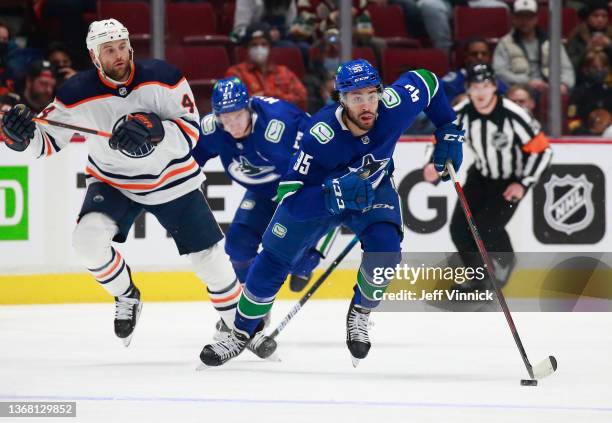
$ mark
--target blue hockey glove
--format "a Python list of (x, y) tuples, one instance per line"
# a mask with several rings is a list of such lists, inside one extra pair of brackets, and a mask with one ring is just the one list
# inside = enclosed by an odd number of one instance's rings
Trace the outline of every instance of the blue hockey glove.
[(437, 128), (434, 134), (436, 139), (433, 155), (433, 161), (436, 171), (443, 172), (441, 176), (442, 180), (446, 181), (450, 179), (449, 174), (445, 170), (447, 160), (451, 160), (455, 171), (458, 171), (461, 165), (463, 157), (462, 149), (465, 133), (463, 129), (453, 123), (449, 123)]
[(33, 138), (36, 126), (33, 120), (35, 114), (26, 106), (22, 104), (17, 104), (7, 112), (4, 115), (2, 119), (2, 129), (7, 137), (8, 139), (6, 143), (8, 147), (16, 151), (24, 151), (28, 146), (32, 138)]
[(372, 206), (374, 197), (374, 191), (369, 180), (363, 179), (355, 172), (351, 172), (339, 178), (330, 178), (323, 184), (326, 208), (329, 213), (336, 215), (348, 210), (355, 210), (360, 211)]
[(137, 113), (132, 115), (115, 130), (109, 142), (109, 146), (115, 150), (119, 149), (131, 155), (136, 156), (142, 155), (146, 152), (150, 151), (154, 145), (158, 144), (164, 138), (165, 132), (161, 119), (155, 113)]

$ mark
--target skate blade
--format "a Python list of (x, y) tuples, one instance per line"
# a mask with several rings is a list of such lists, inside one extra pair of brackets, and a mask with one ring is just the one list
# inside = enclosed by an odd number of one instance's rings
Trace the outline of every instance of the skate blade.
[(132, 332), (128, 337), (124, 338), (122, 338), (122, 340), (124, 347), (129, 347), (129, 346), (134, 335), (135, 330), (139, 320), (143, 304), (144, 303), (140, 302), (139, 305), (137, 312), (136, 321), (134, 328)]
[(125, 347), (129, 347), (129, 346), (131, 342), (132, 336), (133, 338), (133, 332), (132, 334), (125, 338), (122, 338), (122, 342), (124, 346)]
[(282, 360), (279, 355), (275, 352), (270, 355), (270, 356), (265, 359), (266, 361), (275, 362), (281, 362)]
[(195, 370), (198, 371), (203, 371), (215, 366), (209, 366), (203, 363), (200, 363), (196, 368)]
[(361, 359), (355, 357), (351, 357), (353, 367), (356, 368), (357, 368), (361, 360)]

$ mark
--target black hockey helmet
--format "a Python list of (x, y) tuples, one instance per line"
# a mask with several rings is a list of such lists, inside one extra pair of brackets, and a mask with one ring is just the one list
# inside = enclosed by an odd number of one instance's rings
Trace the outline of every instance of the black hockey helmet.
[(481, 63), (472, 65), (467, 68), (466, 85), (474, 82), (484, 82), (488, 80), (495, 84), (496, 82), (494, 69), (488, 64)]

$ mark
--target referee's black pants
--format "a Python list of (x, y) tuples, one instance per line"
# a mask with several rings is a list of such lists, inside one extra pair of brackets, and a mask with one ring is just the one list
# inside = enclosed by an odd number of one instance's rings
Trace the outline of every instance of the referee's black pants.
[[(502, 195), (506, 188), (515, 180), (496, 180), (483, 177), (473, 165), (468, 171), (467, 179), (463, 187), (464, 193), (470, 208), (479, 233), (488, 252), (513, 252), (513, 248), (508, 234), (505, 227), (517, 209), (518, 203), (507, 202)], [(457, 202), (450, 224), (450, 231), (452, 240), (465, 266), (478, 266), (482, 264), (475, 241), (472, 236), (467, 222), (459, 202)], [(510, 257), (505, 253), (502, 257)]]

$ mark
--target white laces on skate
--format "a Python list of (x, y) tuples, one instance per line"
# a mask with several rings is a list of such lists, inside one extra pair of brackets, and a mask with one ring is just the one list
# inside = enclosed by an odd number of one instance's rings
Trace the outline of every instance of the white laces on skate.
[(209, 345), (210, 349), (222, 360), (224, 360), (227, 358), (232, 358), (240, 352), (244, 346), (245, 342), (236, 337), (234, 334), (230, 334), (225, 340)]
[(139, 300), (136, 298), (132, 298), (125, 296), (116, 297), (115, 320), (128, 320), (132, 319), (133, 315), (133, 306), (138, 304)]
[(353, 341), (369, 343), (369, 337), (368, 330), (370, 326), (369, 319), (369, 313), (365, 313), (359, 312), (354, 306), (350, 312), (348, 320), (348, 330), (350, 335), (350, 339)]

